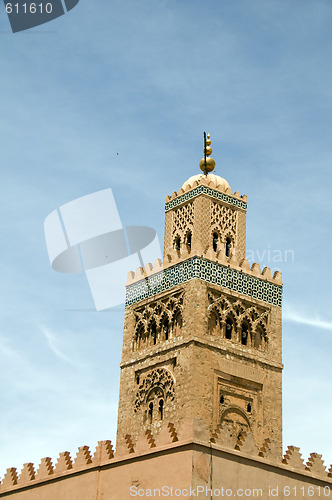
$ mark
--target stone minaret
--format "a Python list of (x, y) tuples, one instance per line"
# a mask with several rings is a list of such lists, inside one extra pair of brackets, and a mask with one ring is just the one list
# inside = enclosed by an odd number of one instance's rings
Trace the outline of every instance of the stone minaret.
[(165, 212), (164, 260), (129, 273), (127, 285), (117, 438), (118, 445), (129, 434), (134, 441), (144, 431), (153, 436), (157, 434), (163, 421), (173, 422), (178, 429), (184, 421), (198, 418), (205, 422), (212, 433), (226, 427), (229, 433), (238, 437), (250, 431), (258, 448), (268, 437), (278, 454), (282, 447), (282, 394), (281, 305), (282, 295), (281, 274), (277, 271), (272, 278), (270, 268), (261, 269), (257, 263), (250, 266), (245, 258), (246, 223), (246, 197), (232, 192), (227, 180), (211, 173), (214, 167), (210, 137), (206, 136), (204, 156), (200, 163), (203, 174), (195, 175), (186, 181), (178, 192), (166, 197)]

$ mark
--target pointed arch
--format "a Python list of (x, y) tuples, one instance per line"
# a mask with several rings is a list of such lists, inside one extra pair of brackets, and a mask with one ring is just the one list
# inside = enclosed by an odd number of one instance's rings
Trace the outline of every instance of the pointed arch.
[(261, 322), (258, 322), (253, 330), (254, 344), (255, 348), (264, 350), (266, 347), (268, 342), (268, 338), (266, 329), (265, 325)]
[(237, 334), (237, 323), (236, 318), (233, 311), (232, 310), (228, 310), (226, 315), (225, 316), (226, 320), (225, 321), (225, 338), (229, 340), (236, 340)]
[(220, 336), (221, 330), (221, 321), (218, 309), (215, 305), (209, 312), (208, 319), (208, 333), (215, 336)]
[(174, 312), (173, 314), (172, 323), (171, 335), (174, 337), (181, 335), (182, 325), (183, 321), (182, 316), (182, 308), (178, 307)]

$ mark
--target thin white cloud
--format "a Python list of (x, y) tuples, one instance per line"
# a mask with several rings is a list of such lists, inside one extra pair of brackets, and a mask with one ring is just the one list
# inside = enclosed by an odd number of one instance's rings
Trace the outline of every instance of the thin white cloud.
[(283, 314), (284, 321), (286, 321), (305, 325), (332, 331), (332, 322), (327, 321), (323, 320), (318, 317), (310, 318), (296, 312), (286, 309)]
[(40, 327), (40, 332), (44, 335), (48, 342), (50, 348), (53, 353), (60, 359), (70, 364), (75, 364), (72, 360), (61, 351), (57, 346), (55, 337), (48, 328), (42, 327)]

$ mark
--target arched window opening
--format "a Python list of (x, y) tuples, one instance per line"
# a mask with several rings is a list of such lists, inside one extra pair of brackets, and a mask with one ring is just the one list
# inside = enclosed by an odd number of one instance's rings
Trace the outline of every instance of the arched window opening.
[(150, 331), (152, 339), (154, 346), (157, 342), (157, 330), (156, 323), (154, 322), (151, 324)]
[(210, 316), (209, 321), (209, 333), (213, 335), (215, 335), (218, 333), (217, 329), (218, 331), (219, 322), (217, 314), (215, 311), (213, 311)]
[(220, 404), (224, 404), (225, 400), (224, 396), (221, 394), (220, 397)]
[(140, 380), (140, 378), (138, 374), (136, 377), (136, 383), (139, 384)]
[(164, 402), (162, 398), (160, 401), (159, 399), (159, 419), (162, 420), (163, 420), (164, 412)]
[(164, 340), (168, 340), (169, 338), (169, 323), (168, 319), (164, 319), (163, 323), (162, 324), (162, 331), (164, 339)]
[(138, 349), (141, 347), (145, 340), (144, 330), (144, 326), (142, 325), (140, 325), (137, 329), (135, 338), (136, 342), (136, 348)]
[(249, 402), (247, 405), (247, 412), (250, 413), (251, 413), (252, 407), (251, 409), (251, 405)]
[(148, 417), (149, 423), (152, 423), (153, 415), (153, 402), (150, 402), (148, 408)]
[(231, 247), (231, 240), (228, 236), (226, 239), (226, 257), (230, 257)]
[(180, 249), (181, 243), (180, 236), (177, 236), (175, 239), (174, 243), (174, 247), (176, 251), (179, 251)]
[(233, 326), (233, 322), (231, 318), (227, 318), (226, 323), (226, 330), (225, 335), (226, 339), (230, 339), (232, 338)]
[(178, 311), (175, 315), (173, 323), (173, 334), (174, 336), (178, 336), (181, 334), (182, 322), (182, 316), (180, 311)]
[(256, 329), (255, 340), (254, 338), (255, 342), (254, 344), (255, 348), (259, 348), (261, 347), (261, 343), (264, 336), (264, 334), (262, 329), (259, 325)]
[(192, 235), (191, 231), (190, 233), (189, 231), (186, 236), (186, 245), (189, 251), (191, 249)]
[(218, 249), (218, 244), (219, 238), (218, 233), (214, 232), (213, 235), (213, 249), (216, 253)]
[(241, 334), (241, 344), (243, 345), (247, 345), (248, 343), (248, 325), (246, 323), (242, 323)]

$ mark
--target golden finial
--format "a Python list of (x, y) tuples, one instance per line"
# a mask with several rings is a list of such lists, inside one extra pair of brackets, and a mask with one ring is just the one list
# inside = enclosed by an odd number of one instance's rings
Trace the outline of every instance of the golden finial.
[(205, 175), (214, 170), (215, 166), (215, 162), (214, 159), (210, 157), (212, 153), (210, 134), (206, 134), (204, 131), (204, 158), (200, 161), (199, 165), (204, 174)]

